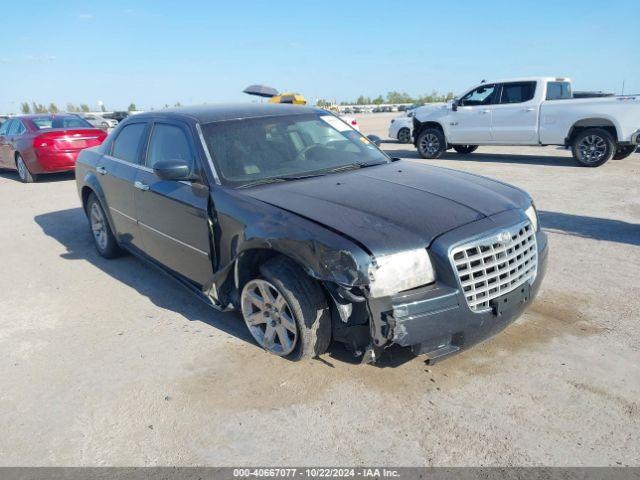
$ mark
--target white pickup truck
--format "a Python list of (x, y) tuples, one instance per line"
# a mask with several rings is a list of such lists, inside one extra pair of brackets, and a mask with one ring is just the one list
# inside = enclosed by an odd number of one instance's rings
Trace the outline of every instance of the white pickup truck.
[(480, 145), (563, 145), (572, 148), (573, 157), (583, 166), (592, 167), (600, 166), (610, 159), (622, 159), (632, 154), (640, 141), (640, 95), (581, 98), (572, 98), (570, 79), (539, 77), (484, 82), (468, 90), (452, 102), (438, 108), (424, 107), (416, 109), (413, 120), (413, 140), (422, 158), (438, 158), (450, 147), (461, 153), (471, 153)]

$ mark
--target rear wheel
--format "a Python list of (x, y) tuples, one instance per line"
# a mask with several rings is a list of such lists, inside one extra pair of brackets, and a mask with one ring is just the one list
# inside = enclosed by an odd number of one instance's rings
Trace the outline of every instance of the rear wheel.
[(114, 258), (118, 256), (122, 253), (109, 224), (103, 209), (95, 194), (91, 194), (87, 201), (86, 210), (95, 246), (99, 254), (106, 258)]
[(452, 145), (453, 149), (457, 152), (461, 154), (469, 154), (475, 151), (478, 147), (477, 145)]
[(398, 133), (398, 141), (403, 144), (407, 144), (411, 142), (411, 133), (409, 128), (404, 127), (403, 126)]
[(20, 179), (23, 183), (32, 183), (36, 181), (37, 177), (31, 174), (28, 169), (23, 159), (20, 154), (17, 154), (15, 162), (18, 175)]
[(598, 128), (589, 128), (576, 135), (572, 144), (572, 151), (574, 159), (581, 165), (587, 167), (597, 167), (602, 165), (608, 161), (613, 155), (616, 149), (614, 140), (612, 136), (608, 131)]
[(632, 154), (636, 149), (636, 145), (627, 145), (623, 146), (618, 146), (618, 147), (612, 158), (615, 160), (620, 160), (626, 158)]
[(437, 159), (445, 152), (447, 147), (445, 138), (443, 133), (441, 130), (434, 128), (427, 128), (419, 133), (416, 144), (418, 151), (421, 157), (427, 159)]
[(295, 361), (305, 358), (310, 358), (323, 354), (328, 347), (331, 339), (331, 323), (328, 305), (322, 290), (316, 281), (311, 278), (294, 262), (284, 257), (274, 257), (260, 268), (260, 276), (249, 281), (244, 287), (241, 294), (241, 309), (244, 320), (250, 332), (258, 344), (270, 353)]

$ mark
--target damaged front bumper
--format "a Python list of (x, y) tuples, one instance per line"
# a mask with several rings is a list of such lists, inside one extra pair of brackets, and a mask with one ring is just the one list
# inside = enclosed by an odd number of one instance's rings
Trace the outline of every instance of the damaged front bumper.
[(438, 282), (382, 299), (368, 299), (373, 322), (372, 333), (374, 344), (379, 348), (393, 344), (411, 348), (416, 355), (426, 355), (431, 362), (461, 351), (497, 334), (521, 315), (537, 294), (546, 271), (548, 252), (547, 237), (541, 230), (536, 233), (537, 259), (537, 272), (532, 282), (528, 281), (504, 295), (500, 300), (505, 305), (474, 312), (468, 305), (450, 261), (449, 254), (452, 246), (478, 235), (514, 225), (524, 220), (518, 211), (508, 211), (465, 226), (448, 233), (436, 240), (430, 248), (431, 255), (436, 267)]

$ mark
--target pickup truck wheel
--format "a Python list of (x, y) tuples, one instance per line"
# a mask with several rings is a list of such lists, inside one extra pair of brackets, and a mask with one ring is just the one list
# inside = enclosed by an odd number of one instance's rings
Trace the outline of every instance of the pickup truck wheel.
[(118, 245), (107, 219), (103, 209), (95, 194), (91, 194), (87, 201), (86, 208), (86, 212), (89, 222), (95, 246), (99, 254), (104, 257), (109, 259), (118, 257), (122, 252)]
[(409, 128), (404, 127), (403, 126), (398, 133), (398, 141), (403, 144), (407, 144), (411, 142), (411, 133)]
[(15, 162), (18, 175), (20, 179), (23, 183), (34, 183), (37, 179), (37, 177), (31, 174), (28, 169), (23, 159), (20, 154), (17, 154)]
[(618, 147), (612, 158), (615, 160), (621, 160), (628, 157), (629, 156), (636, 150), (636, 146), (634, 145), (626, 145), (624, 146), (618, 146)]
[(613, 155), (616, 149), (614, 140), (610, 133), (605, 130), (597, 128), (589, 128), (579, 133), (575, 138), (572, 145), (572, 151), (574, 159), (581, 165), (587, 167), (597, 167), (607, 162)]
[(275, 257), (263, 265), (260, 269), (261, 276), (246, 283), (241, 294), (241, 309), (244, 320), (250, 332), (259, 345), (269, 352), (295, 361), (320, 355), (328, 348), (331, 338), (331, 321), (327, 300), (320, 286), (292, 261), (283, 257)]
[(453, 149), (457, 152), (461, 154), (469, 154), (477, 150), (478, 146), (476, 145), (452, 145)]
[(443, 132), (441, 130), (434, 128), (427, 128), (418, 134), (417, 143), (418, 152), (423, 159), (436, 159), (441, 157), (446, 150), (447, 146)]

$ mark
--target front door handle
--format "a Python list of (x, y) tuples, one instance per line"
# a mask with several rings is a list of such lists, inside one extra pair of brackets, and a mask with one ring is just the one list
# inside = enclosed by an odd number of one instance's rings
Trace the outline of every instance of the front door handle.
[(531, 112), (535, 111), (535, 108), (531, 107), (527, 108), (523, 108), (522, 111), (527, 112)]
[(134, 187), (142, 191), (148, 191), (150, 186), (139, 181), (135, 181), (134, 183)]
[(102, 167), (103, 166), (98, 166), (96, 169), (97, 173), (102, 174), (100, 175), (105, 175), (107, 172), (106, 168)]
[(491, 113), (491, 110), (480, 110), (480, 113), (483, 114), (487, 114)]

